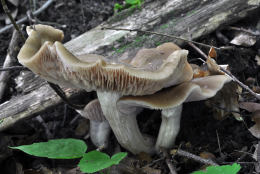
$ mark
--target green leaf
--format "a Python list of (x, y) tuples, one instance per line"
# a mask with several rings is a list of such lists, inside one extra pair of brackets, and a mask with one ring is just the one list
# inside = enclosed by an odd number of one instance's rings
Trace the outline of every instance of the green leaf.
[(132, 5), (136, 5), (142, 2), (139, 1), (141, 0), (125, 0), (126, 4)]
[(206, 168), (206, 171), (198, 171), (191, 173), (194, 174), (237, 174), (237, 173), (241, 168), (241, 166), (239, 164), (235, 163), (233, 165), (229, 165), (217, 166), (211, 166)]
[(123, 9), (123, 6), (118, 3), (115, 3), (114, 6), (114, 11), (120, 10)]
[(87, 149), (87, 146), (84, 141), (76, 139), (57, 139), (55, 140), (49, 140), (48, 142), (34, 143), (30, 145), (26, 145), (15, 147), (10, 147), (13, 149), (18, 149), (28, 154), (40, 157), (45, 157), (55, 159), (68, 159), (79, 158), (83, 156)]
[(93, 173), (109, 167), (113, 165), (118, 164), (122, 159), (126, 157), (127, 153), (121, 152), (114, 155), (110, 158), (107, 154), (97, 151), (93, 151), (86, 153), (80, 161), (78, 165), (79, 166), (81, 171), (84, 172), (89, 173)]

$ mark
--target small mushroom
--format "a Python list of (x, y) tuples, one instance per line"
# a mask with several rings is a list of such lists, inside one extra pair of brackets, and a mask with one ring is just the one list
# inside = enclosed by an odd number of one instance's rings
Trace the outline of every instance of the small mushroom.
[(98, 99), (95, 99), (88, 103), (83, 110), (77, 110), (78, 113), (82, 116), (90, 120), (90, 136), (91, 140), (95, 146), (100, 148), (101, 147), (106, 148), (108, 145), (109, 137), (111, 128), (110, 128), (109, 124), (106, 119), (103, 113)]
[(225, 75), (213, 75), (194, 79), (188, 82), (185, 82), (177, 86), (164, 89), (156, 93), (151, 95), (137, 96), (124, 96), (117, 102), (118, 108), (124, 108), (126, 105), (129, 109), (131, 105), (133, 108), (140, 107), (154, 109), (161, 109), (162, 122), (160, 128), (156, 143), (156, 149), (158, 152), (160, 147), (169, 148), (173, 146), (180, 127), (180, 122), (183, 102), (187, 102), (204, 100), (214, 96), (223, 86), (226, 83), (231, 81), (231, 78)]
[[(126, 65), (125, 64), (112, 62), (99, 55), (87, 54), (79, 56), (75, 56), (66, 49), (61, 43), (63, 36), (63, 32), (52, 27), (41, 25), (36, 25), (34, 30), (27, 26), (27, 31), (29, 37), (20, 51), (18, 55), (19, 62), (46, 80), (56, 84), (84, 89), (87, 91), (97, 91), (97, 95), (103, 112), (119, 143), (125, 148), (135, 154), (141, 152), (151, 153), (155, 152), (153, 143), (142, 135), (140, 131), (135, 117), (140, 110), (126, 107), (118, 109), (117, 102), (123, 95), (131, 95), (135, 96), (152, 94), (164, 88), (179, 84), (183, 82), (191, 80), (193, 72), (187, 61), (187, 57), (188, 51), (180, 49), (173, 43), (167, 43), (155, 48), (149, 50), (155, 53), (148, 55), (147, 51), (140, 50), (137, 55), (130, 64)], [(137, 59), (142, 59), (144, 56), (145, 60), (138, 63)], [(135, 59), (137, 63), (133, 63)]]

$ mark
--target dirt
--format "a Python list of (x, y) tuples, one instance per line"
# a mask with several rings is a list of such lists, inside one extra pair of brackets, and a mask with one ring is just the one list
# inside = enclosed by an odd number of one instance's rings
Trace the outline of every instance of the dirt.
[[(258, 141), (247, 129), (254, 124), (250, 119), (251, 114), (244, 111), (240, 113), (245, 121), (238, 121), (229, 113), (226, 117), (221, 120), (217, 120), (213, 117), (214, 113), (214, 107), (207, 107), (204, 101), (199, 102), (185, 103), (182, 116), (180, 133), (177, 138), (176, 147), (198, 155), (202, 152), (208, 152), (215, 156), (215, 160), (221, 165), (228, 164), (235, 162), (241, 162), (242, 168), (240, 172), (249, 174), (254, 172), (256, 163), (252, 156), (246, 154), (240, 151), (252, 154)], [(43, 167), (49, 170), (58, 168), (73, 169), (76, 165), (76, 161), (51, 160), (33, 157), (17, 151), (12, 151), (6, 147), (8, 146), (28, 144), (35, 142), (45, 141), (50, 138), (66, 138), (70, 137), (83, 139), (84, 135), (79, 134), (75, 134), (75, 130), (79, 128), (80, 123), (85, 121), (83, 118), (79, 118), (73, 123), (70, 122), (77, 116), (76, 112), (65, 105), (62, 105), (41, 115), (44, 120), (45, 124), (51, 132), (46, 132), (46, 127), (35, 118), (23, 121), (17, 126), (0, 133), (3, 138), (0, 142), (0, 150), (3, 154), (0, 158), (0, 165), (1, 173), (10, 174), (16, 173), (20, 164), (26, 173), (34, 172), (43, 173)], [(37, 17), (40, 21), (47, 22), (63, 30), (65, 35), (65, 42), (96, 26), (107, 19), (113, 14), (113, 6), (116, 1), (97, 0), (81, 1), (79, 0), (67, 1), (58, 0)], [(255, 60), (255, 56), (259, 50), (259, 37), (257, 42), (254, 46), (248, 47), (237, 46), (232, 49), (219, 53), (217, 61), (220, 64), (226, 64), (230, 65), (231, 72), (240, 80), (244, 83), (250, 77), (256, 80), (250, 87), (259, 85), (260, 73), (259, 68), (256, 64)], [(160, 111), (145, 110), (141, 113), (143, 118), (138, 118), (139, 125), (145, 133), (155, 136), (158, 132), (160, 120)], [(195, 170), (199, 170), (203, 165), (193, 160), (178, 156), (174, 156), (171, 160), (178, 172), (182, 174), (189, 173)], [(0, 35), (0, 66), (3, 62), (6, 55), (12, 32), (8, 31)], [(201, 42), (214, 45), (219, 47), (225, 45), (222, 40), (217, 37), (215, 32), (198, 40)], [(240, 21), (233, 25), (239, 27), (251, 27), (260, 20), (255, 19), (253, 14), (252, 16)], [(168, 167), (162, 159), (152, 165), (152, 167), (161, 170), (162, 173), (169, 173)], [(20, 4), (17, 18), (24, 16), (28, 7), (26, 0)], [(234, 30), (220, 30), (228, 39), (232, 39), (235, 33)], [(109, 147), (106, 151), (111, 154), (114, 150), (116, 143), (115, 137), (111, 137), (111, 142)], [(14, 84), (12, 78), (6, 93), (9, 99), (14, 89)], [(185, 48), (190, 50), (190, 57), (202, 57), (196, 52), (187, 46)], [(242, 95), (249, 100), (256, 101), (253, 97), (243, 92)], [(90, 150), (95, 148), (88, 138), (86, 141)], [(94, 93), (86, 94), (90, 100), (96, 97)], [(162, 157), (156, 154), (151, 160), (155, 161)], [(46, 1), (39, 1), (36, 5), (40, 6)], [(203, 64), (199, 60), (191, 63)], [(1, 20), (0, 28), (5, 25)], [(145, 123), (146, 118), (149, 118), (149, 123)], [(132, 159), (137, 157), (129, 155)], [(202, 48), (205, 53), (207, 51)]]

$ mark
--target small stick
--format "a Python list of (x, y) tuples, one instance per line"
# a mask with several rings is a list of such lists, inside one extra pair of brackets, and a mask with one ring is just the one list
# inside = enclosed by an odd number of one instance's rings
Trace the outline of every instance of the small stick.
[(174, 166), (173, 165), (170, 160), (170, 157), (166, 149), (162, 148), (159, 149), (163, 152), (163, 155), (165, 159), (167, 165), (169, 169), (171, 174), (177, 174), (177, 173)]
[(219, 136), (218, 135), (218, 131), (216, 130), (217, 139), (219, 151), (221, 156), (222, 153), (220, 143)]
[(216, 36), (222, 43), (227, 44), (229, 43), (229, 39), (218, 30), (216, 32)]
[(141, 32), (145, 33), (158, 35), (163, 36), (164, 36), (180, 40), (187, 42), (191, 42), (195, 44), (203, 46), (209, 48), (213, 47), (214, 49), (219, 50), (221, 49), (219, 48), (205, 44), (194, 41), (188, 40), (177, 36), (165, 34), (160, 33), (151, 31), (146, 31), (138, 29), (132, 29), (120, 28), (106, 27), (102, 27), (101, 30), (105, 30), (103, 29), (110, 30), (120, 30), (124, 31), (137, 32)]
[(71, 103), (67, 97), (66, 96), (66, 95), (62, 89), (57, 85), (50, 82), (47, 83), (50, 85), (50, 86), (57, 94), (64, 102), (65, 103), (69, 106), (75, 109), (83, 110), (82, 109), (86, 106), (84, 105), (78, 105)]
[(171, 152), (173, 151), (173, 154), (178, 154), (176, 155), (182, 156), (187, 158), (192, 159), (203, 164), (211, 165), (216, 166), (218, 166), (218, 164), (214, 162), (210, 159), (206, 159), (199, 156), (193, 154), (189, 152), (179, 149), (175, 149), (171, 151)]
[(200, 49), (192, 43), (190, 42), (187, 43), (194, 49), (202, 56), (206, 59), (207, 59), (207, 55)]
[(65, 104), (64, 107), (63, 119), (61, 123), (61, 127), (64, 127), (66, 119), (67, 119), (68, 112), (66, 111), (68, 111), (67, 104)]
[(259, 31), (255, 32), (242, 28), (234, 27), (229, 26), (231, 27), (228, 27), (228, 29), (233, 30), (242, 31), (249, 34), (256, 36), (260, 36), (260, 32)]
[(28, 68), (21, 66), (12, 66), (10, 67), (6, 67), (0, 68), (0, 71), (4, 71), (17, 70), (24, 70)]
[(49, 128), (46, 123), (40, 115), (39, 114), (36, 118), (37, 121), (41, 124), (42, 124), (43, 128), (44, 127), (47, 138), (49, 139), (53, 138), (53, 136), (50, 131)]

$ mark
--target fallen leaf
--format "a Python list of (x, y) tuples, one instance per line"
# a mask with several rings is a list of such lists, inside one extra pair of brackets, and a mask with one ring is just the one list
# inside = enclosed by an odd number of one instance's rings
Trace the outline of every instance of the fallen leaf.
[(215, 49), (212, 47), (211, 47), (209, 51), (208, 56), (211, 58), (215, 58), (216, 59), (217, 58), (217, 54)]
[(250, 133), (257, 138), (260, 138), (260, 110), (258, 110), (254, 112), (253, 111), (252, 120), (253, 121), (255, 122), (255, 125), (250, 128), (249, 129)]
[(260, 110), (260, 104), (259, 103), (249, 102), (240, 102), (239, 105), (240, 108), (243, 109), (244, 109), (250, 112), (257, 112), (255, 111)]
[(208, 65), (208, 70), (210, 73), (210, 75), (223, 75), (224, 73), (220, 70), (220, 66), (217, 64), (215, 60), (210, 57), (208, 57), (206, 61), (207, 67)]
[(198, 155), (201, 157), (205, 159), (215, 159), (216, 158), (215, 155), (209, 152), (203, 151), (205, 152), (202, 152)]
[[(221, 120), (223, 119), (231, 113), (238, 121), (242, 121), (243, 120), (239, 113), (239, 107), (238, 100), (242, 90), (241, 89), (235, 82), (231, 82), (229, 83), (224, 85), (224, 87), (212, 98), (208, 100), (207, 105), (213, 109), (213, 115), (217, 120)], [(230, 112), (233, 111), (235, 112)]]
[(248, 47), (253, 46), (256, 42), (256, 36), (253, 36), (249, 34), (243, 32), (241, 33), (240, 33), (231, 40), (230, 43), (235, 45)]
[(211, 75), (210, 74), (210, 72), (205, 68), (203, 66), (201, 67), (195, 64), (191, 64), (191, 66), (193, 70), (193, 78), (199, 78), (207, 76)]

